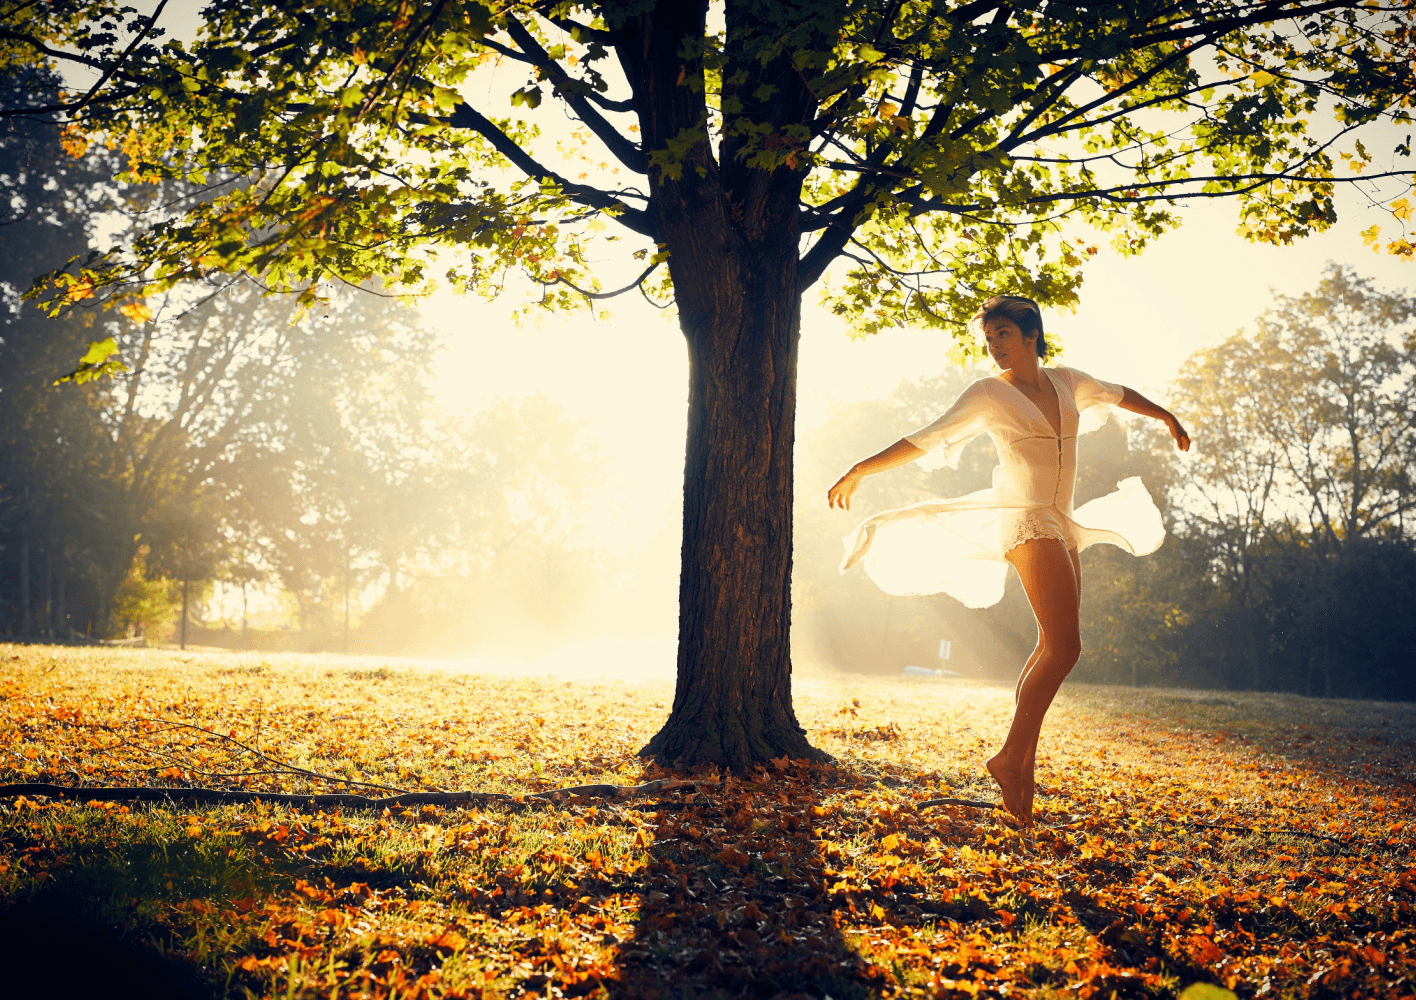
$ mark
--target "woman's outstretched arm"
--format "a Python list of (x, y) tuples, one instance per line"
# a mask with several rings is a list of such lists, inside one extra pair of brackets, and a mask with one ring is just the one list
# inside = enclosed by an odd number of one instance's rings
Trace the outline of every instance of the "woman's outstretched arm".
[(880, 473), (906, 464), (926, 453), (906, 439), (902, 438), (878, 453), (859, 462), (846, 472), (828, 492), (828, 506), (849, 510), (851, 497), (865, 476)]
[(1180, 451), (1188, 451), (1190, 444), (1190, 437), (1178, 420), (1171, 412), (1156, 404), (1131, 388), (1123, 386), (1123, 398), (1118, 405), (1130, 411), (1165, 422)]

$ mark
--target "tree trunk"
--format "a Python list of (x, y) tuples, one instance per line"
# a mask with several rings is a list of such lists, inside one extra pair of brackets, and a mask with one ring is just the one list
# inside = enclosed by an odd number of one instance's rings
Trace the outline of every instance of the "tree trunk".
[[(652, 213), (669, 266), (690, 363), (676, 695), (671, 717), (640, 754), (681, 769), (706, 764), (741, 772), (774, 758), (829, 759), (808, 743), (791, 707), (790, 596), (792, 553), (792, 471), (800, 310), (800, 193), (805, 171), (793, 160), (768, 169), (753, 165), (741, 145), (751, 137), (725, 134), (715, 156), (703, 114), (701, 41), (708, 9), (707, 1), (663, 0), (613, 26), (615, 48), (632, 88), (644, 150), (671, 163), (648, 171)], [(723, 99), (783, 128), (812, 120), (816, 100), (788, 55), (762, 62), (762, 33), (772, 31), (748, 6), (727, 4)]]
[(31, 627), (30, 584), (30, 560), (29, 535), (27, 526), (22, 531), (19, 550), (19, 580), (21, 615), (20, 635), (29, 635)]
[(67, 568), (64, 545), (61, 540), (59, 547), (55, 599), (56, 606), (55, 625), (59, 637), (66, 640), (69, 638), (68, 615), (66, 600), (66, 576)]
[(40, 617), (41, 621), (41, 633), (50, 637), (54, 635), (52, 618), (53, 614), (53, 543), (52, 538), (46, 538), (43, 579), (43, 598)]
[(188, 593), (188, 581), (184, 578), (182, 584), (182, 602), (180, 632), (180, 649), (185, 650), (187, 642)]
[(343, 651), (346, 655), (349, 650), (350, 610), (350, 551), (347, 545), (345, 554), (344, 607), (343, 640)]
[(800, 305), (796, 284), (796, 239), (790, 234), (726, 255), (710, 252), (711, 270), (682, 251), (673, 275), (690, 359), (676, 695), (670, 719), (640, 753), (674, 767), (710, 764), (740, 772), (774, 758), (830, 759), (809, 744), (792, 708), (790, 646), (793, 485), (792, 475)]

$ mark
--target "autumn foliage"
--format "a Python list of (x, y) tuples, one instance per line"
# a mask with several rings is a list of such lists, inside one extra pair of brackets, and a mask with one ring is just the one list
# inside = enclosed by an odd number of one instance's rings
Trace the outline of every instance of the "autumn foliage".
[[(1166, 997), (1203, 982), (1249, 997), (1380, 997), (1410, 995), (1415, 959), (1410, 762), (1416, 708), (1268, 695), (1067, 687), (1042, 736), (1040, 827), (1025, 833), (997, 810), (927, 803), (932, 799), (991, 799), (980, 765), (1010, 717), (1010, 692), (966, 683), (798, 679), (797, 709), (814, 743), (837, 757), (832, 766), (778, 760), (745, 779), (701, 773), (692, 787), (633, 802), (513, 800), (499, 807), (304, 811), (259, 804), (206, 807), (0, 797), (0, 902), (5, 920), (67, 921), (74, 936), (104, 920), (137, 950), (157, 948), (211, 995), (312, 997), (725, 996)], [(293, 767), (377, 786), (528, 792), (598, 781), (629, 784), (668, 774), (641, 766), (633, 754), (666, 714), (670, 687), (475, 675), (457, 668), (322, 657), (246, 657), (1, 645), (0, 750), (4, 781), (91, 785), (195, 785), (291, 792), (338, 789), (291, 771)]]

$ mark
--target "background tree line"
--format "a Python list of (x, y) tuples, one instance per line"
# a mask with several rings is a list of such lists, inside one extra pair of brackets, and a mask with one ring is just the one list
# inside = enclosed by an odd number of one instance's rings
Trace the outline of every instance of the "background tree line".
[[(1107, 683), (1289, 691), (1308, 695), (1409, 700), (1416, 697), (1416, 582), (1416, 326), (1416, 303), (1406, 292), (1380, 292), (1350, 269), (1330, 264), (1309, 293), (1280, 298), (1251, 328), (1193, 356), (1165, 397), (1195, 436), (1194, 457), (1180, 456), (1162, 435), (1113, 419), (1079, 444), (1077, 505), (1110, 491), (1122, 477), (1140, 475), (1161, 507), (1170, 535), (1160, 552), (1141, 560), (1105, 545), (1084, 553), (1083, 654), (1074, 678)], [(1015, 576), (1002, 604), (970, 611), (948, 597), (888, 598), (858, 572), (834, 580), (846, 525), (812, 491), (804, 491), (797, 508), (800, 539), (794, 600), (800, 614), (797, 639), (833, 663), (871, 663), (896, 672), (905, 663), (936, 667), (940, 638), (953, 639), (953, 666), (974, 674), (1011, 676), (1035, 639), (1032, 621)], [(805, 481), (829, 482), (842, 466), (931, 419), (972, 379), (988, 372), (977, 370), (903, 384), (887, 400), (844, 406), (798, 444)], [(996, 457), (983, 437), (968, 447), (957, 471), (908, 467), (868, 483), (871, 510), (898, 506), (931, 496), (956, 496), (985, 486)]]
[[(159, 311), (75, 309), (53, 320), (21, 296), (39, 274), (88, 249), (95, 227), (118, 228), (162, 203), (197, 195), (185, 186), (119, 184), (115, 154), (101, 147), (65, 152), (59, 128), (43, 120), (8, 119), (0, 136), (0, 281), (4, 291), (0, 374), (0, 630), (10, 635), (115, 637), (149, 632), (162, 638), (220, 582), (243, 593), (281, 591), (291, 606), (294, 637), (247, 636), (247, 641), (339, 648), (352, 623), (352, 647), (444, 652), (477, 644), (485, 632), (514, 633), (525, 619), (566, 618), (587, 598), (597, 553), (579, 544), (574, 528), (580, 494), (594, 484), (597, 463), (578, 426), (548, 399), (499, 401), (472, 417), (455, 417), (438, 409), (429, 390), (440, 341), (396, 300), (360, 290), (337, 296), (328, 308), (300, 312), (291, 296), (270, 296), (251, 279), (220, 277), (199, 290), (168, 298)], [(55, 386), (89, 346), (108, 340), (127, 372)], [(192, 640), (219, 640), (193, 623)]]

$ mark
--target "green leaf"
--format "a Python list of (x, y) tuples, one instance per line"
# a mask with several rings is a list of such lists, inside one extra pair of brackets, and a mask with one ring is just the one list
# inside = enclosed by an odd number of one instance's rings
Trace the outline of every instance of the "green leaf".
[(107, 375), (112, 375), (128, 371), (128, 367), (116, 356), (119, 348), (114, 338), (110, 337), (100, 341), (90, 342), (86, 353), (75, 370), (54, 381), (54, 385), (65, 383), (83, 384)]

